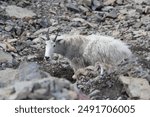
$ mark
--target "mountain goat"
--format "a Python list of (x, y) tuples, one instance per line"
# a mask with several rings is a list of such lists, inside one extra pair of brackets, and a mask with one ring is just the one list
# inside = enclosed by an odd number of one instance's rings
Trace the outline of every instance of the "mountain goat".
[(51, 58), (53, 53), (61, 54), (63, 56), (69, 59), (70, 61), (70, 63), (74, 70), (75, 71), (80, 68), (82, 68), (86, 67), (90, 65), (94, 65), (97, 63), (99, 63), (105, 66), (106, 65), (112, 65), (110, 66), (116, 65), (125, 59), (131, 57), (131, 52), (126, 44), (121, 41), (108, 36), (94, 35), (85, 36), (81, 35), (65, 35), (57, 36), (53, 39), (47, 35), (48, 41), (46, 41), (46, 47), (45, 54), (45, 58)]

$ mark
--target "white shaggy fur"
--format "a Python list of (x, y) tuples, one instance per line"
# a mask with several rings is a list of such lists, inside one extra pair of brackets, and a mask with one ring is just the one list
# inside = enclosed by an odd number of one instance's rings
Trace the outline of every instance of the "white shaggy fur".
[(131, 52), (126, 44), (119, 40), (112, 37), (107, 36), (95, 35), (84, 36), (82, 35), (61, 35), (63, 36), (58, 36), (58, 37), (55, 42), (51, 40), (47, 41), (45, 56), (47, 57), (51, 57), (53, 53), (57, 53), (60, 54), (69, 59), (74, 70), (76, 71), (77, 69), (86, 67), (90, 65), (95, 65), (97, 62), (104, 65), (116, 65), (125, 59), (131, 57)]

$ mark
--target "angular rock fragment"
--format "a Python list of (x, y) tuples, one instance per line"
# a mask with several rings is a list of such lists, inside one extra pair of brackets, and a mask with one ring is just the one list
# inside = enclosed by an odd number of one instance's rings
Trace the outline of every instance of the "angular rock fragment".
[(18, 70), (17, 69), (7, 68), (4, 70), (0, 70), (0, 84), (3, 84), (3, 86), (7, 86), (14, 83), (18, 77), (17, 78), (18, 72)]
[(68, 10), (69, 10), (79, 13), (80, 11), (80, 9), (75, 5), (71, 3), (68, 3), (66, 6)]
[(144, 4), (142, 3), (146, 4), (150, 4), (150, 0), (134, 0), (135, 3), (140, 4)]
[(40, 71), (39, 66), (37, 63), (33, 62), (28, 62), (24, 61), (26, 62), (22, 62), (19, 67), (19, 79), (25, 81), (36, 79), (40, 79), (41, 78), (46, 77), (49, 75), (44, 72)]
[(5, 62), (12, 63), (12, 61), (13, 57), (8, 53), (4, 52), (1, 50), (0, 51), (0, 63)]
[(127, 93), (131, 99), (142, 99), (149, 100), (150, 98), (150, 87), (149, 82), (145, 79), (140, 78), (136, 78), (130, 77), (120, 76), (119, 79), (124, 85), (125, 89)]

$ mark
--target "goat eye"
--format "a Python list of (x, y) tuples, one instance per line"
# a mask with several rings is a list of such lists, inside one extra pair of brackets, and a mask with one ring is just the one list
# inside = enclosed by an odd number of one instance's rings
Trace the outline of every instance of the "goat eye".
[(52, 46), (55, 47), (55, 44)]

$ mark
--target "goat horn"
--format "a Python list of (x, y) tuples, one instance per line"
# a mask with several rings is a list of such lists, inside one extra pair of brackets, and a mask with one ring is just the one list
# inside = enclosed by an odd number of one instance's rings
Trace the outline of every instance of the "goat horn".
[(50, 40), (49, 35), (49, 27), (48, 30), (46, 34), (47, 40)]
[(55, 42), (58, 36), (58, 32), (59, 34), (58, 30), (57, 33), (54, 39), (54, 43)]

